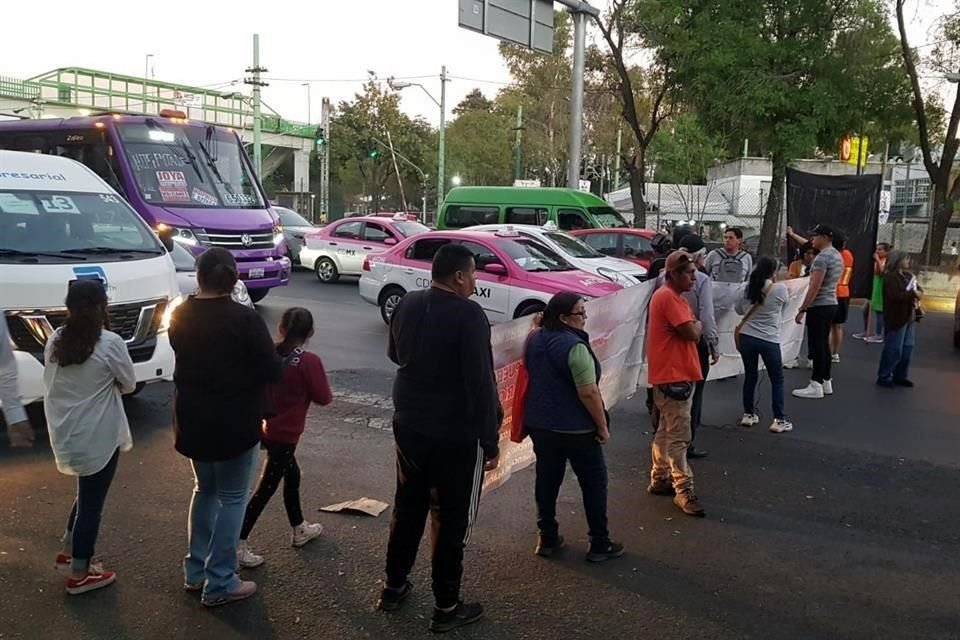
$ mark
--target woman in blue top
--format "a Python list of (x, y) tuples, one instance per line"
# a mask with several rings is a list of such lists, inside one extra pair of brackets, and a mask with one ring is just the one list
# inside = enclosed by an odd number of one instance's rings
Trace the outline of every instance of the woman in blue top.
[(588, 334), (584, 331), (586, 316), (584, 300), (573, 292), (560, 292), (551, 299), (543, 313), (540, 330), (532, 335), (525, 353), (525, 362), (530, 380), (524, 407), (524, 425), (533, 440), (536, 457), (536, 497), (539, 536), (536, 554), (548, 558), (564, 544), (556, 517), (556, 503), (568, 459), (581, 486), (591, 542), (587, 558), (590, 562), (599, 562), (622, 556), (623, 545), (611, 541), (607, 527), (607, 468), (601, 446), (610, 439), (607, 417), (598, 385), (601, 375), (600, 364), (590, 347)]

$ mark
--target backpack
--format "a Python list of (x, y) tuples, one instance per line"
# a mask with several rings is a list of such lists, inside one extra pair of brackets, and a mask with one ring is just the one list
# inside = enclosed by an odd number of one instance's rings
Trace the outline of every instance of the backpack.
[(741, 250), (737, 255), (732, 256), (722, 249), (717, 249), (713, 252), (720, 255), (720, 262), (713, 266), (711, 275), (716, 282), (741, 283), (744, 281), (744, 265), (741, 257), (747, 253)]

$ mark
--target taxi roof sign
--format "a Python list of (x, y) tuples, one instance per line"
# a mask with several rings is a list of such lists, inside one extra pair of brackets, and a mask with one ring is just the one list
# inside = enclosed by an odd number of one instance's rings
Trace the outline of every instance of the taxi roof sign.
[(507, 225), (501, 229), (497, 230), (495, 233), (496, 236), (501, 237), (513, 238), (520, 237), (521, 234), (515, 229), (513, 225)]

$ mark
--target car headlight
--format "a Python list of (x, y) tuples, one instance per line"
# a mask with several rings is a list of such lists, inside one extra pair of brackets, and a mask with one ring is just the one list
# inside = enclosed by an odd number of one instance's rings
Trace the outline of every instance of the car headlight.
[(279, 246), (284, 240), (283, 229), (282, 225), (276, 225), (273, 230), (274, 234), (274, 242), (275, 246)]
[(242, 281), (238, 280), (234, 286), (232, 297), (235, 302), (248, 306), (252, 306), (248, 291), (245, 285)]
[[(173, 240), (183, 245), (190, 247), (198, 246), (201, 244), (199, 239), (192, 229), (188, 228), (178, 227), (168, 225), (173, 231)], [(203, 230), (198, 229), (196, 232), (203, 233)]]
[(182, 295), (179, 295), (169, 301), (164, 311), (158, 331), (162, 333), (168, 331), (171, 325), (173, 312), (186, 300)]

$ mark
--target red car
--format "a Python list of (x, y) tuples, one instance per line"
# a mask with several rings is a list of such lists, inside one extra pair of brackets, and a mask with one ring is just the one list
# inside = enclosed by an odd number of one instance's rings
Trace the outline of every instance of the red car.
[(586, 229), (571, 231), (570, 234), (578, 238), (599, 252), (609, 256), (628, 260), (648, 269), (653, 255), (651, 241), (657, 232), (647, 229), (613, 228), (603, 228), (601, 229)]

